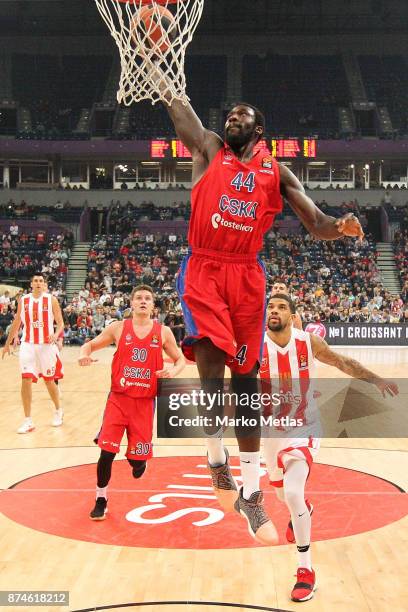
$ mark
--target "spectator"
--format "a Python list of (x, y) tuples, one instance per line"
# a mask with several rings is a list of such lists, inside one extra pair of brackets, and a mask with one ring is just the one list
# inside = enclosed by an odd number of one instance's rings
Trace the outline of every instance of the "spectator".
[(10, 233), (11, 237), (18, 236), (19, 231), (19, 227), (16, 222), (12, 223), (9, 229)]

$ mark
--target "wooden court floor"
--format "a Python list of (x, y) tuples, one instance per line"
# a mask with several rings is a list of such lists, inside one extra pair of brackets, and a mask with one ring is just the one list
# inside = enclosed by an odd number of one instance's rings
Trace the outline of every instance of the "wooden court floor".
[[(70, 606), (45, 607), (51, 610), (121, 609), (124, 604), (136, 604), (122, 609), (147, 611), (210, 612), (225, 610), (295, 610), (299, 608), (315, 612), (395, 612), (408, 610), (406, 587), (408, 583), (408, 510), (404, 491), (408, 490), (408, 440), (403, 438), (324, 439), (315, 469), (333, 476), (327, 483), (325, 492), (318, 492), (319, 504), (314, 516), (315, 525), (325, 516), (332, 530), (347, 534), (349, 515), (342, 507), (342, 497), (333, 497), (342, 485), (335, 476), (351, 469), (358, 478), (366, 478), (366, 490), (353, 489), (357, 516), (359, 503), (367, 514), (367, 523), (359, 533), (320, 540), (313, 544), (313, 564), (318, 576), (318, 589), (313, 600), (298, 605), (289, 600), (296, 567), (295, 547), (285, 544), (271, 548), (253, 545), (247, 539), (241, 544), (246, 525), (239, 517), (218, 519), (218, 548), (202, 547), (203, 528), (197, 538), (179, 548), (167, 545), (169, 536), (161, 536), (162, 524), (146, 526), (147, 539), (156, 542), (153, 548), (137, 540), (116, 538), (115, 525), (122, 521), (120, 499), (131, 492), (121, 494), (120, 487), (116, 486), (112, 507), (106, 521), (96, 524), (86, 517), (94, 501), (94, 469), (99, 453), (91, 439), (98, 430), (109, 385), (109, 366), (112, 350), (101, 351), (98, 362), (90, 368), (79, 368), (76, 363), (78, 348), (66, 347), (63, 352), (65, 375), (62, 388), (65, 422), (62, 428), (51, 428), (51, 405), (42, 382), (34, 388), (33, 415), (37, 430), (29, 435), (17, 435), (16, 430), (22, 418), (19, 391), (18, 361), (15, 355), (0, 362), (0, 510), (7, 508), (0, 516), (0, 590), (69, 590)], [(408, 366), (408, 349), (340, 349), (386, 377), (404, 377)], [(190, 469), (189, 457), (196, 457), (202, 485), (210, 485), (198, 464), (205, 462), (203, 444), (198, 440), (173, 441), (159, 438), (154, 446), (158, 464), (166, 477), (166, 456)], [(163, 489), (155, 488), (152, 466), (145, 484), (127, 477), (125, 489), (134, 488), (153, 496)], [(385, 513), (398, 507), (403, 508), (398, 517), (375, 529), (370, 526)], [(389, 489), (375, 493), (370, 504), (370, 482), (382, 482)], [(114, 463), (114, 472), (127, 471), (121, 447), (120, 468)], [(319, 368), (319, 376), (327, 377), (334, 374), (326, 365)], [(53, 475), (53, 491), (47, 490), (48, 473)], [(196, 376), (195, 366), (189, 366), (184, 376)], [(228, 445), (232, 456), (238, 453), (232, 439)], [(109, 542), (103, 542), (104, 530), (109, 532)], [(38, 486), (35, 476), (45, 475)], [(172, 528), (175, 535), (178, 521), (174, 521)], [(21, 605), (7, 609), (26, 610)], [(22, 481), (15, 489), (8, 488)], [(268, 490), (266, 496), (275, 494)]]

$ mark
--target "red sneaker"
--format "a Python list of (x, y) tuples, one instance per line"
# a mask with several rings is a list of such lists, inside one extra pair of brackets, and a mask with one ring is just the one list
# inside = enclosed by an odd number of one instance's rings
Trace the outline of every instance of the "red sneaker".
[[(289, 543), (295, 543), (295, 537), (292, 522), (290, 519), (286, 532), (286, 538)], [(313, 505), (306, 498), (305, 502), (307, 507), (309, 511), (310, 517), (313, 513)]]
[(307, 601), (313, 598), (314, 592), (317, 589), (314, 569), (310, 570), (306, 568), (298, 568), (297, 573), (297, 581), (291, 593), (291, 597), (292, 601), (299, 602)]

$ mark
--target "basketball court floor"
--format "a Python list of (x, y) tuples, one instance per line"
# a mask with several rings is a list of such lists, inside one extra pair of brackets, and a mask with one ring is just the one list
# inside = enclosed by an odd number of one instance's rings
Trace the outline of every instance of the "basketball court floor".
[[(408, 439), (352, 438), (352, 420), (338, 433), (343, 437), (323, 440), (321, 451), (308, 483), (308, 495), (315, 507), (313, 519), (313, 559), (319, 585), (313, 600), (298, 605), (290, 601), (289, 593), (295, 581), (296, 548), (283, 542), (288, 514), (263, 477), (267, 508), (281, 535), (281, 545), (271, 548), (259, 545), (248, 535), (245, 522), (237, 515), (224, 515), (213, 496), (205, 464), (204, 447), (200, 440), (155, 440), (155, 456), (142, 480), (134, 480), (124, 456), (125, 445), (114, 465), (109, 492), (109, 513), (106, 521), (92, 523), (87, 516), (94, 503), (95, 464), (100, 453), (91, 440), (98, 430), (109, 385), (111, 348), (98, 353), (99, 361), (89, 368), (77, 367), (78, 348), (66, 347), (63, 352), (65, 375), (62, 387), (65, 422), (62, 428), (51, 428), (52, 407), (42, 382), (34, 388), (33, 415), (37, 430), (25, 436), (15, 433), (22, 419), (19, 391), (20, 380), (16, 355), (0, 362), (1, 389), (0, 432), (0, 590), (70, 591), (70, 604), (45, 609), (78, 611), (103, 609), (118, 610), (213, 612), (224, 610), (304, 610), (323, 612), (407, 611), (406, 586), (408, 582), (408, 467)], [(385, 377), (403, 378), (408, 368), (408, 348), (339, 348)], [(239, 478), (237, 448), (233, 439), (227, 444), (233, 457), (234, 475)], [(319, 366), (319, 377), (342, 376), (327, 366)], [(190, 364), (183, 376), (196, 377), (196, 367)], [(407, 398), (398, 398), (403, 410)], [(12, 606), (12, 610), (26, 610), (20, 606)]]

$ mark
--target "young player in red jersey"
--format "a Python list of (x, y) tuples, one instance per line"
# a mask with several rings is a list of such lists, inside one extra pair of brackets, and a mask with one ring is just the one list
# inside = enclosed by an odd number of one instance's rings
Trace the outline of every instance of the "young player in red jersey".
[(293, 324), (294, 304), (288, 295), (282, 293), (271, 296), (267, 309), (267, 331), (265, 335), (264, 356), (260, 371), (261, 382), (267, 386), (262, 389), (267, 393), (281, 393), (281, 402), (273, 409), (273, 417), (287, 421), (288, 418), (297, 419), (303, 424), (294, 427), (283, 425), (263, 439), (264, 453), (271, 483), (275, 488), (279, 499), (287, 504), (291, 516), (286, 535), (289, 542), (296, 542), (298, 553), (297, 581), (291, 595), (293, 601), (305, 601), (312, 598), (316, 585), (315, 573), (312, 567), (310, 547), (312, 505), (305, 498), (305, 486), (315, 457), (320, 446), (320, 426), (313, 386), (315, 360), (335, 367), (352, 377), (362, 379), (375, 385), (383, 395), (387, 393), (392, 396), (399, 394), (397, 385), (378, 376), (354, 360), (332, 351), (324, 340), (317, 336), (295, 328)]
[[(115, 342), (117, 349), (112, 360), (112, 376), (111, 389), (106, 405), (101, 429), (96, 439), (101, 451), (97, 467), (96, 504), (90, 515), (91, 520), (103, 520), (107, 511), (107, 487), (111, 476), (112, 464), (116, 453), (118, 453), (123, 435), (126, 429), (128, 441), (126, 456), (131, 466), (134, 478), (141, 478), (146, 468), (146, 462), (152, 455), (152, 444), (153, 422), (158, 378), (172, 378), (182, 371), (185, 365), (185, 360), (170, 329), (152, 320), (154, 305), (154, 292), (148, 285), (138, 285), (131, 293), (132, 318), (112, 323), (95, 338), (81, 347), (79, 362), (79, 366), (89, 366), (94, 360), (90, 357), (94, 352)], [(173, 360), (173, 366), (164, 369), (162, 350)]]
[[(325, 240), (333, 240), (346, 235), (363, 237), (361, 225), (354, 215), (349, 214), (337, 220), (321, 212), (306, 194), (300, 182), (288, 168), (278, 163), (264, 147), (254, 153), (255, 146), (265, 133), (265, 118), (258, 109), (247, 103), (239, 103), (230, 110), (226, 118), (224, 140), (204, 127), (190, 104), (174, 99), (166, 105), (180, 140), (192, 153), (192, 209), (189, 230), (189, 253), (183, 261), (177, 280), (177, 288), (185, 316), (187, 334), (182, 347), (186, 356), (196, 361), (204, 391), (208, 393), (222, 393), (226, 364), (231, 368), (232, 388), (239, 398), (256, 391), (256, 376), (262, 356), (266, 286), (263, 265), (257, 256), (263, 245), (263, 237), (272, 224), (276, 214), (282, 210), (283, 195), (311, 234)], [(247, 519), (252, 535), (262, 526), (265, 536), (264, 541), (268, 543), (268, 524), (270, 544), (276, 539), (276, 532), (264, 511), (262, 493), (259, 489), (260, 477), (260, 433), (257, 427), (252, 431), (237, 431), (243, 486), (242, 494), (239, 498), (239, 512)], [(228, 465), (228, 455), (223, 446), (222, 431), (211, 428), (207, 433), (208, 462), (216, 495), (226, 511), (234, 508), (238, 493)], [(151, 77), (162, 91), (164, 100), (171, 83), (159, 66), (152, 66)], [(243, 402), (238, 402), (237, 411), (244, 410)], [(222, 406), (216, 406), (217, 413), (222, 411)]]
[[(7, 340), (2, 352), (2, 359), (6, 354), (10, 354), (10, 347), (16, 339), (20, 326), (23, 327), (19, 356), (22, 379), (21, 393), (25, 417), (24, 421), (16, 432), (22, 434), (34, 431), (35, 427), (31, 416), (32, 394), (32, 383), (37, 381), (39, 377), (43, 378), (52, 401), (55, 407), (55, 411), (52, 422), (52, 426), (61, 426), (63, 421), (63, 411), (60, 404), (58, 389), (55, 383), (55, 377), (62, 378), (63, 372), (56, 345), (59, 334), (63, 329), (63, 320), (61, 310), (57, 299), (45, 291), (46, 283), (44, 277), (41, 273), (35, 273), (31, 280), (31, 293), (22, 296), (19, 302), (17, 312), (10, 329)], [(57, 326), (54, 331), (54, 320)]]

